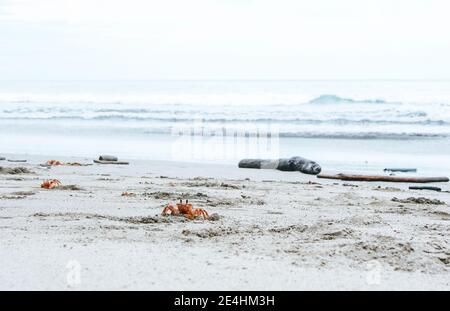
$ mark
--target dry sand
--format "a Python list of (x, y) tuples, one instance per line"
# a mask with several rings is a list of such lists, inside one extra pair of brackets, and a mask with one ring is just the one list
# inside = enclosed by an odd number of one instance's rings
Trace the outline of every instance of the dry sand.
[[(26, 156), (29, 163), (9, 163), (1, 160), (0, 166), (8, 168), (25, 167), (34, 173), (10, 174), (4, 170), (0, 175), (0, 289), (5, 290), (122, 290), (135, 289), (158, 290), (362, 290), (450, 289), (450, 194), (446, 192), (408, 190), (409, 184), (344, 182), (320, 179), (302, 174), (263, 170), (248, 170), (219, 165), (134, 161), (129, 166), (97, 165), (82, 167), (40, 167), (48, 158)], [(160, 216), (163, 206), (180, 198), (188, 199), (197, 207), (205, 208), (210, 214), (219, 214), (218, 219), (190, 221), (182, 217)], [(56, 177), (65, 185), (76, 185), (82, 190), (46, 190), (39, 187), (42, 180)], [(60, 159), (90, 163), (91, 159)], [(125, 191), (135, 194), (127, 197), (120, 196)], [(438, 184), (445, 190), (449, 190), (449, 184)], [(420, 197), (439, 201), (407, 199)]]

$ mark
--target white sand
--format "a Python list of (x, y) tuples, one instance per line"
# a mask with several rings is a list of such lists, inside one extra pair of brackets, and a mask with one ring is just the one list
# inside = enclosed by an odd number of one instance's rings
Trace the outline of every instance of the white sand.
[[(3, 167), (25, 166), (37, 173), (20, 175), (0, 174), (0, 290), (47, 290), (51, 289), (108, 290), (144, 289), (149, 290), (286, 290), (325, 289), (331, 290), (450, 289), (450, 193), (408, 190), (408, 184), (343, 182), (319, 179), (302, 174), (263, 170), (245, 170), (230, 166), (134, 161), (128, 166), (95, 165), (84, 167), (63, 167), (43, 168), (38, 166), (49, 158), (27, 156), (28, 164), (0, 162)], [(159, 217), (164, 205), (181, 197), (188, 199), (195, 205), (222, 216), (218, 221), (188, 220), (178, 217)], [(46, 190), (39, 187), (42, 179), (57, 178), (65, 185), (75, 184), (86, 190)], [(423, 197), (445, 201), (444, 205), (392, 202), (393, 197), (404, 199), (410, 197)], [(135, 197), (121, 197), (123, 191), (135, 193)], [(59, 159), (66, 161), (92, 162), (87, 159)], [(444, 189), (449, 191), (449, 184), (439, 184)]]

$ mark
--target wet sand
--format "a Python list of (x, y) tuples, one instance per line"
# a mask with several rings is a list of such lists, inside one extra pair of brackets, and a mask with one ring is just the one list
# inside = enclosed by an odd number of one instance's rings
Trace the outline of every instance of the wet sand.
[[(321, 289), (325, 290), (450, 289), (450, 196), (448, 183), (438, 184), (445, 192), (408, 190), (409, 184), (346, 182), (320, 179), (294, 172), (240, 169), (234, 166), (152, 161), (131, 161), (129, 166), (99, 165), (76, 167), (40, 167), (49, 157), (26, 156), (28, 163), (0, 162), (3, 168), (24, 167), (30, 171), (12, 170), (0, 172), (0, 290), (38, 290), (58, 289), (65, 290), (121, 290), (136, 289), (159, 290), (292, 290)], [(182, 217), (160, 216), (165, 204), (176, 202), (180, 198), (187, 199), (197, 207), (206, 209), (213, 218), (208, 220), (197, 219), (192, 221)], [(59, 179), (68, 188), (48, 190), (39, 188), (43, 179)], [(66, 162), (92, 163), (92, 159), (77, 158), (62, 159)], [(121, 196), (124, 191), (132, 195)]]

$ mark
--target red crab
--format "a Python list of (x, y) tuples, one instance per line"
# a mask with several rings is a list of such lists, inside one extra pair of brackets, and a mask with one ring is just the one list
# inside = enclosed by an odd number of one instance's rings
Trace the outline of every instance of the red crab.
[(58, 166), (63, 165), (63, 163), (57, 160), (50, 160), (46, 162), (47, 165), (52, 166)]
[(83, 164), (76, 162), (69, 162), (65, 163), (57, 160), (50, 160), (46, 162), (46, 165), (51, 166), (83, 166)]
[(179, 204), (178, 202), (175, 207), (171, 204), (165, 207), (162, 213), (162, 215), (168, 215), (169, 210), (171, 215), (178, 215), (183, 214), (186, 218), (191, 219), (198, 216), (203, 216), (204, 219), (207, 219), (209, 216), (207, 212), (203, 209), (200, 208), (194, 209), (192, 204), (188, 203), (188, 200), (186, 200), (186, 203), (183, 203), (181, 199), (180, 200)]
[(53, 189), (60, 186), (61, 184), (61, 182), (59, 180), (55, 179), (51, 180), (43, 180), (45, 181), (41, 184), (41, 188), (49, 189)]

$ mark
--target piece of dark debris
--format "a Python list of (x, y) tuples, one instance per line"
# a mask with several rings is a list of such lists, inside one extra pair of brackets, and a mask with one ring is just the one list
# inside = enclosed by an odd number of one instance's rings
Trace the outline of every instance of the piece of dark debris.
[(342, 185), (342, 186), (349, 187), (360, 187), (357, 185), (345, 183), (343, 184)]
[(391, 201), (396, 202), (402, 203), (421, 204), (440, 205), (445, 205), (446, 203), (437, 199), (431, 199), (423, 197), (410, 197), (406, 199), (400, 199), (395, 197), (391, 199)]

